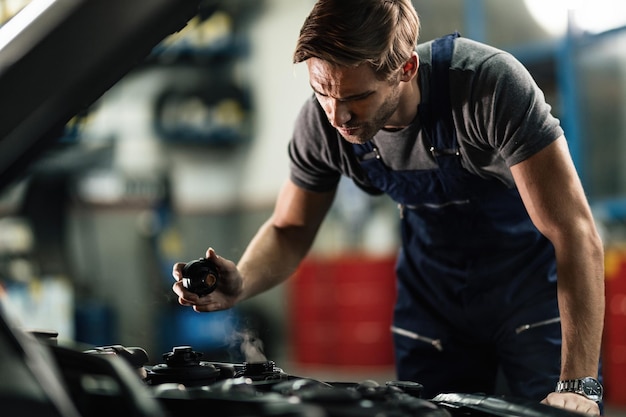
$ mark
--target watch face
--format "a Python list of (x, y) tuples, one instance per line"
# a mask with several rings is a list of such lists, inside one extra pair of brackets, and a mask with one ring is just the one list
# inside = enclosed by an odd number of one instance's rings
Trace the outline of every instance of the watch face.
[(601, 401), (603, 394), (603, 388), (601, 384), (596, 379), (588, 377), (589, 378), (584, 378), (581, 382), (581, 387), (584, 394), (586, 396), (590, 399), (596, 401)]

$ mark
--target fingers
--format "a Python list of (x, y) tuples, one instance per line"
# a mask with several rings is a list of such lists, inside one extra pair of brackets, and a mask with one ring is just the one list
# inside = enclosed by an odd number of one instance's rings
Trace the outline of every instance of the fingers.
[(190, 306), (195, 304), (199, 302), (199, 297), (195, 294), (185, 289), (181, 281), (178, 281), (173, 284), (172, 289), (175, 294), (179, 296), (178, 300), (180, 305)]
[(195, 294), (188, 291), (183, 287), (181, 282), (179, 281), (174, 284), (172, 288), (174, 292), (178, 295), (178, 303), (183, 306), (192, 307), (196, 311), (200, 312), (204, 312), (215, 311), (215, 307), (210, 306), (214, 304), (207, 296), (203, 297), (199, 297)]
[[(182, 281), (182, 273), (183, 269), (186, 264), (185, 262), (178, 262), (173, 265), (172, 274), (173, 278), (177, 281)], [(205, 255), (206, 259), (211, 259), (214, 261), (220, 259), (213, 248), (208, 248)]]
[(205, 258), (208, 259), (215, 261), (221, 258), (220, 257), (219, 254), (218, 256), (214, 249), (210, 247), (211, 248), (208, 248), (205, 254)]
[(178, 262), (173, 265), (172, 275), (175, 280), (179, 282), (182, 280), (182, 273), (183, 267), (187, 264), (182, 262)]
[(172, 275), (176, 282), (173, 284), (172, 289), (175, 294), (178, 295), (178, 301), (180, 305), (187, 306), (191, 306), (196, 303), (198, 298), (196, 294), (190, 292), (185, 289), (182, 282), (182, 273), (183, 267), (187, 264), (180, 262), (173, 265)]
[[(172, 275), (175, 281), (172, 287), (173, 292), (178, 296), (178, 303), (183, 306), (189, 306), (198, 312), (209, 312), (227, 309), (233, 306), (237, 295), (232, 288), (238, 290), (241, 286), (241, 279), (237, 274), (235, 263), (217, 255), (213, 248), (208, 248), (206, 252), (205, 257), (213, 262), (219, 271), (225, 274), (221, 276), (225, 279), (220, 279), (216, 291), (201, 297), (185, 288), (183, 284), (183, 269), (187, 263), (179, 262), (174, 264), (172, 270)], [(229, 284), (229, 280), (233, 280), (237, 285)]]
[(595, 416), (599, 416), (600, 414), (599, 406), (594, 402), (581, 395), (573, 393), (551, 393), (541, 402), (544, 404), (585, 414)]
[(184, 288), (181, 281), (176, 281), (172, 287), (173, 292), (178, 296), (178, 303), (183, 306), (192, 307), (197, 312), (212, 312), (226, 309), (232, 307), (227, 304), (223, 298), (214, 293), (200, 297)]
[[(192, 307), (195, 312), (211, 312), (223, 310), (231, 307), (227, 305), (218, 297), (214, 298), (210, 294), (201, 298), (184, 290), (180, 291), (179, 282), (174, 285), (174, 292), (178, 294), (178, 303), (183, 306)], [(190, 294), (187, 299), (185, 295), (180, 295), (180, 293)]]
[(218, 270), (223, 268), (225, 259), (221, 257), (217, 254), (213, 248), (208, 248), (205, 254), (205, 258), (213, 262), (213, 263), (218, 269)]
[(205, 304), (196, 304), (192, 307), (194, 311), (202, 313), (220, 311), (228, 308), (230, 307), (223, 304), (216, 300)]

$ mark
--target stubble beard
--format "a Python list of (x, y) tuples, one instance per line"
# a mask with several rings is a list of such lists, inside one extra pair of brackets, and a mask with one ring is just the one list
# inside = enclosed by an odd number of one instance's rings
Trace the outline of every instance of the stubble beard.
[(387, 124), (387, 122), (397, 110), (399, 106), (399, 88), (396, 87), (375, 113), (374, 118), (365, 123), (358, 124), (358, 132), (353, 135), (346, 135), (340, 131), (340, 133), (345, 140), (354, 144), (363, 144), (371, 140), (375, 135), (379, 131)]

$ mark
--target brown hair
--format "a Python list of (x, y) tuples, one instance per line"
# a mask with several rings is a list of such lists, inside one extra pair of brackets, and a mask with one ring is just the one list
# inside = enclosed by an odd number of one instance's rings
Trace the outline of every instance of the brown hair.
[(364, 63), (370, 64), (380, 79), (389, 79), (410, 57), (416, 46), (419, 35), (419, 18), (410, 0), (318, 0), (302, 26), (293, 58), (293, 63), (299, 63), (313, 57), (342, 66), (357, 66)]

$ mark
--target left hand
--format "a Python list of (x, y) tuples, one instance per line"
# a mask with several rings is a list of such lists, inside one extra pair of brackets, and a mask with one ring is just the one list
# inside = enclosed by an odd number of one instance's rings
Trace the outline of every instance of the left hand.
[(541, 402), (544, 404), (565, 409), (589, 415), (598, 416), (600, 415), (600, 410), (598, 404), (591, 400), (581, 395), (574, 393), (560, 393), (552, 392)]

